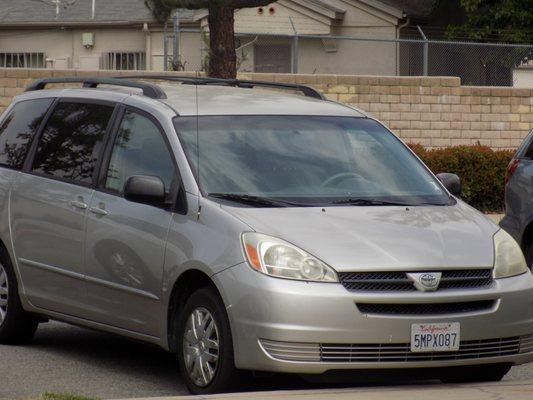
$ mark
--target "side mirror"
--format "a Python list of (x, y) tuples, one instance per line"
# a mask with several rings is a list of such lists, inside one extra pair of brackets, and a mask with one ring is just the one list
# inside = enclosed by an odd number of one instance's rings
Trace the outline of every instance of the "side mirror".
[(125, 199), (134, 202), (145, 204), (158, 206), (164, 203), (165, 199), (165, 189), (163, 181), (159, 177), (140, 175), (136, 175), (128, 178), (124, 186), (124, 195)]
[(460, 179), (458, 175), (450, 173), (438, 173), (437, 177), (451, 194), (455, 196), (459, 196), (462, 191), (462, 187)]

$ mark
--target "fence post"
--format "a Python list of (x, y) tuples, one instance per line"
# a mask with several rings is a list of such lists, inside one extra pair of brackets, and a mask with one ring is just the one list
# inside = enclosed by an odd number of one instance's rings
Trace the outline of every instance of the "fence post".
[(298, 67), (299, 59), (299, 39), (297, 30), (295, 26), (291, 17), (289, 15), (289, 20), (291, 24), (294, 33), (292, 47), (292, 62), (291, 71), (294, 75), (298, 73), (299, 65)]
[(428, 76), (428, 62), (429, 54), (428, 56), (429, 50), (429, 45), (428, 40), (423, 31), (419, 25), (417, 25), (417, 28), (422, 37), (424, 41), (423, 48), (423, 74), (424, 76)]
[(179, 69), (180, 56), (179, 51), (180, 32), (179, 19), (179, 12), (177, 8), (174, 12), (173, 17), (173, 28), (174, 32), (173, 43), (173, 70), (175, 69)]
[(166, 71), (168, 70), (168, 46), (167, 27), (167, 22), (165, 22), (163, 29), (163, 54), (164, 52), (163, 58), (164, 56), (163, 65), (163, 70)]

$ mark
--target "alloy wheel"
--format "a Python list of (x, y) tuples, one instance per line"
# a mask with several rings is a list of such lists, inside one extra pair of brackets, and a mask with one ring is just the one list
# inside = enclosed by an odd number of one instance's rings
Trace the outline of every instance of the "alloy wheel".
[(217, 324), (212, 315), (208, 310), (202, 307), (197, 307), (191, 314), (187, 320), (183, 340), (183, 353), (185, 365), (189, 377), (196, 386), (203, 387), (208, 386), (213, 380), (217, 371), (219, 356), (219, 333)]
[(0, 263), (0, 326), (3, 323), (7, 314), (8, 300), (8, 292), (9, 288), (8, 283), (7, 274), (3, 266)]

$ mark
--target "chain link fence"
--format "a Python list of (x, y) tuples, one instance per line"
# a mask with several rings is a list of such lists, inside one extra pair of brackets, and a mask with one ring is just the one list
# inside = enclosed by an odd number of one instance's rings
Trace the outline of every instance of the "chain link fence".
[[(488, 86), (514, 86), (516, 70), (526, 70), (533, 57), (533, 45), (428, 40), (417, 38), (406, 38), (398, 39), (367, 37), (355, 37), (328, 35), (311, 35), (268, 33), (255, 33), (237, 34), (236, 41), (239, 72), (327, 74), (405, 76), (453, 76), (460, 77), (463, 85)], [(208, 40), (205, 33), (198, 30), (184, 29), (180, 31), (180, 44), (178, 69), (189, 71), (204, 71), (209, 61)], [(184, 34), (189, 38), (195, 34), (202, 38), (196, 41), (196, 45), (187, 45), (188, 41), (183, 39)], [(172, 56), (167, 54), (167, 68), (172, 69)], [(173, 36), (168, 33), (166, 40), (172, 44)], [(533, 81), (533, 67), (531, 71)]]

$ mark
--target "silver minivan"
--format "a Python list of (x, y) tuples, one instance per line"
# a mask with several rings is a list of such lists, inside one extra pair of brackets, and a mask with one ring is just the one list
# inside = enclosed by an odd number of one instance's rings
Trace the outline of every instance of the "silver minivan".
[[(515, 240), (483, 215), (460, 200), (459, 177), (447, 173), (434, 176), (410, 150), (382, 124), (358, 110), (327, 100), (311, 87), (263, 82), (147, 76), (143, 80), (106, 78), (59, 78), (38, 80), (14, 100), (0, 120), (0, 344), (22, 343), (31, 339), (39, 323), (52, 319), (110, 332), (157, 345), (176, 354), (184, 380), (193, 394), (230, 390), (241, 370), (321, 375), (379, 369), (425, 369), (445, 382), (500, 380), (515, 365), (533, 361), (533, 277)], [(84, 87), (46, 89), (46, 84), (78, 82)]]

